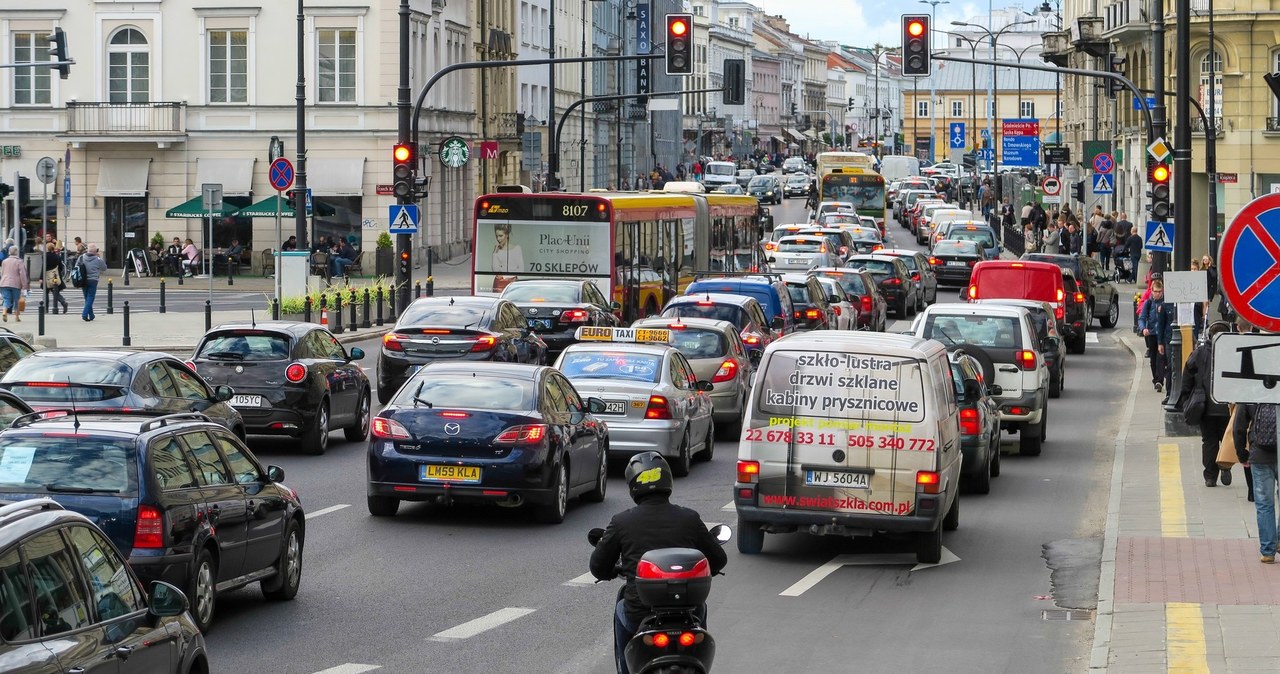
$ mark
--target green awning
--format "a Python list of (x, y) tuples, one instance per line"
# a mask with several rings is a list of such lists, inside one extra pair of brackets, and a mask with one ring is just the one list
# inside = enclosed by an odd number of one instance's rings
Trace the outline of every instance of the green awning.
[(225, 199), (222, 203), (222, 211), (212, 212), (203, 210), (202, 197), (198, 196), (166, 211), (165, 218), (200, 218), (229, 216), (237, 212), (237, 206)]
[[(272, 196), (235, 212), (235, 217), (263, 218), (276, 216), (278, 205), (280, 214), (284, 218), (292, 218), (296, 217), (294, 209), (290, 208), (286, 202), (277, 196)], [(321, 202), (317, 214), (321, 216), (333, 216), (336, 212), (332, 207)]]

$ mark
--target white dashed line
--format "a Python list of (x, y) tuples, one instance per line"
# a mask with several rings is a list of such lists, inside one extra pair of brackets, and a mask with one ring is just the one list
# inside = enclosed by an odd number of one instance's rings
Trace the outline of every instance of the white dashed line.
[(574, 586), (581, 587), (592, 586), (596, 584), (596, 578), (589, 572), (563, 583), (564, 586)]
[(734, 502), (730, 502), (721, 508), (722, 511), (735, 511), (735, 506)]
[(528, 608), (507, 607), (433, 635), (429, 640), (446, 642), (462, 640), (469, 638), (534, 612), (536, 609)]
[(1099, 338), (1098, 333), (1094, 332), (1086, 332), (1085, 339), (1086, 343), (1099, 343)]
[(311, 519), (340, 510), (350, 507), (350, 504), (337, 504), (332, 506), (331, 506), (306, 514), (306, 519), (310, 520)]
[(347, 663), (341, 665), (316, 672), (313, 674), (361, 674), (382, 668), (376, 665)]
[(780, 596), (799, 596), (835, 571), (845, 565), (844, 556), (839, 556), (821, 566), (808, 574), (802, 579), (780, 593)]

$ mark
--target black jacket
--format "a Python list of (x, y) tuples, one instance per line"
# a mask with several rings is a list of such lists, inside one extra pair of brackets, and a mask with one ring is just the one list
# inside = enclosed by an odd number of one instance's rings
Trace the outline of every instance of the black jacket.
[[(719, 543), (709, 532), (696, 511), (670, 503), (666, 495), (658, 493), (643, 497), (639, 504), (614, 516), (591, 556), (590, 571), (597, 579), (608, 580), (616, 577), (614, 567), (619, 564), (630, 575), (634, 575), (640, 559), (649, 550), (672, 547), (694, 548), (702, 552), (708, 560), (712, 573), (720, 572), (727, 564), (727, 555)], [(627, 617), (637, 625), (648, 613), (640, 601), (632, 580), (628, 579), (623, 595)]]
[[(1236, 409), (1236, 416), (1233, 425), (1233, 438), (1236, 447), (1237, 457), (1241, 463), (1261, 464), (1275, 466), (1277, 462), (1276, 442), (1273, 436), (1269, 443), (1251, 428), (1254, 416), (1257, 412), (1258, 404), (1239, 404)], [(1250, 442), (1251, 436), (1254, 441)]]
[(1185, 402), (1190, 400), (1194, 388), (1200, 389), (1204, 397), (1205, 404), (1204, 411), (1204, 416), (1215, 416), (1225, 418), (1229, 416), (1229, 410), (1226, 404), (1214, 402), (1209, 391), (1209, 380), (1212, 375), (1210, 363), (1212, 352), (1211, 343), (1205, 342), (1196, 347), (1188, 357), (1181, 380), (1181, 391), (1179, 400)]

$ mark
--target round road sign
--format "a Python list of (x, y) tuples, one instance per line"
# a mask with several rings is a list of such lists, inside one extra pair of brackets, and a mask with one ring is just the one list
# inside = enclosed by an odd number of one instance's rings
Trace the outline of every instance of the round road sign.
[(273, 188), (279, 191), (284, 191), (289, 189), (292, 185), (294, 181), (294, 171), (293, 166), (287, 158), (282, 157), (278, 157), (272, 161), (269, 171), (269, 180)]
[(1061, 182), (1058, 177), (1048, 176), (1042, 179), (1041, 187), (1045, 195), (1050, 196), (1056, 196), (1060, 194), (1061, 190)]
[(1280, 332), (1280, 194), (1268, 194), (1252, 201), (1239, 212), (1223, 233), (1219, 253), (1221, 288), (1232, 308), (1245, 320), (1265, 331)]
[(1111, 154), (1103, 152), (1096, 155), (1093, 161), (1093, 168), (1096, 173), (1110, 173), (1114, 167), (1114, 160)]

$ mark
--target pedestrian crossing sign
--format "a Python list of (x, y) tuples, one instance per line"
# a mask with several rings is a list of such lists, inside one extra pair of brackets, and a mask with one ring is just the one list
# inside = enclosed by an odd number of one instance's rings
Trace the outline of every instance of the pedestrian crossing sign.
[(1107, 173), (1097, 173), (1093, 175), (1093, 192), (1095, 195), (1102, 194), (1114, 194), (1114, 181), (1113, 174)]
[(414, 234), (418, 232), (418, 209), (416, 204), (399, 204), (389, 206), (389, 234)]
[(1144, 246), (1147, 251), (1172, 253), (1175, 229), (1175, 222), (1147, 221), (1146, 234)]

